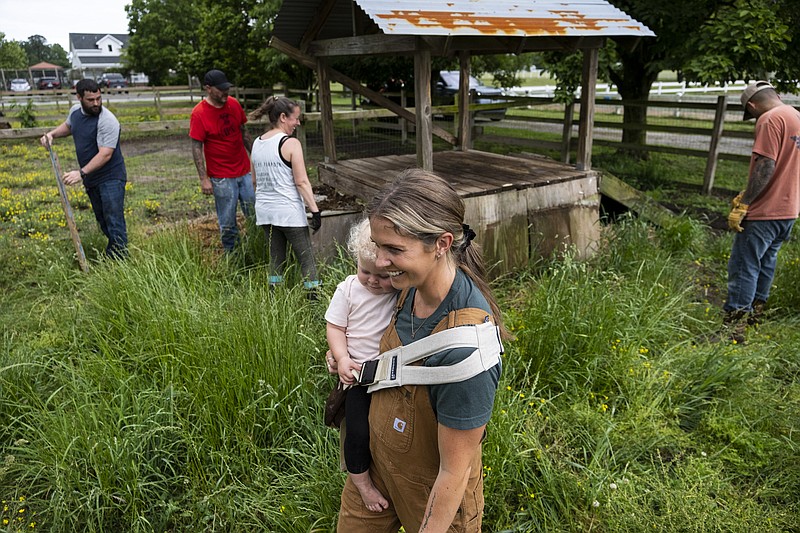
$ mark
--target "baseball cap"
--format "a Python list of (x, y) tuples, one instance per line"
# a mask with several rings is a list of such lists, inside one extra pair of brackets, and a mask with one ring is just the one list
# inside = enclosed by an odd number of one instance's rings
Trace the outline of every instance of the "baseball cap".
[(224, 90), (229, 89), (233, 84), (228, 81), (226, 75), (222, 71), (214, 69), (209, 71), (205, 74), (204, 81), (204, 85), (216, 87), (217, 89)]
[(758, 92), (765, 89), (774, 89), (774, 87), (767, 81), (760, 80), (748, 85), (742, 93), (740, 97), (741, 104), (744, 108), (744, 113), (743, 120), (748, 120), (755, 117), (751, 114), (750, 114), (746, 105), (753, 96)]

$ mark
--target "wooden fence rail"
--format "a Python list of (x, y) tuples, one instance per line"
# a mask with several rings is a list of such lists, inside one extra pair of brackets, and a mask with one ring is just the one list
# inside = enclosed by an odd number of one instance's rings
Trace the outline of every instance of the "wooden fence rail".
[[(741, 122), (742, 107), (739, 103), (729, 104), (727, 95), (720, 95), (713, 101), (691, 101), (651, 100), (647, 102), (625, 102), (629, 106), (647, 106), (649, 123), (645, 125), (624, 123), (621, 116), (622, 101), (605, 96), (597, 99), (594, 126), (594, 145), (636, 151), (667, 153), (707, 159), (703, 190), (708, 193), (712, 190), (717, 161), (722, 160), (748, 161), (753, 126)], [(542, 148), (559, 152), (563, 161), (568, 162), (576, 145), (575, 114), (579, 113), (579, 104), (569, 105), (555, 103), (552, 98), (532, 97), (509, 97), (505, 104), (470, 105), (471, 121), (475, 138), (528, 148)], [(188, 116), (193, 106), (203, 96), (197, 88), (183, 87), (130, 88), (127, 93), (107, 92), (104, 99), (116, 109), (141, 110), (135, 120), (128, 121), (121, 117), (125, 131), (188, 130), (188, 118), (174, 119), (177, 115)], [(340, 104), (334, 114), (335, 121), (350, 121), (354, 126), (381, 119), (374, 127), (397, 131), (403, 141), (414, 128), (405, 121), (386, 122), (387, 118), (397, 116), (383, 108), (353, 109), (356, 103), (348, 92), (339, 97)], [(37, 120), (61, 120), (75, 97), (66, 91), (59, 95), (41, 91), (31, 91), (36, 98)], [(233, 94), (250, 110), (260, 103), (271, 92), (261, 89), (236, 89)], [(36, 138), (53, 127), (1, 129), (0, 139)], [(551, 140), (490, 133), (490, 126), (496, 125), (535, 132), (548, 131)], [(0, 116), (0, 129), (4, 121), (13, 120), (14, 109), (9, 104), (25, 102), (26, 95), (0, 93), (0, 111), (5, 111), (6, 117)], [(496, 109), (500, 107), (510, 108), (506, 118), (503, 122), (475, 123), (474, 111)], [(622, 130), (646, 130), (647, 144), (625, 144), (621, 142)], [(307, 128), (316, 128), (321, 114), (313, 111), (302, 114)], [(458, 106), (440, 106), (432, 109), (433, 114), (455, 114)], [(140, 118), (148, 113), (145, 109), (156, 110), (151, 116), (159, 119), (141, 122)], [(549, 116), (537, 116), (536, 109), (541, 107), (550, 110)], [(726, 130), (725, 123), (737, 125)], [(533, 109), (532, 113), (515, 111)], [(666, 117), (674, 124), (665, 123)]]

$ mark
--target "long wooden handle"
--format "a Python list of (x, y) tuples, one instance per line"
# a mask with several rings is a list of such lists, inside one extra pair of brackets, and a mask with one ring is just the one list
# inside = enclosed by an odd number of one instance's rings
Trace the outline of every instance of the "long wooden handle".
[(59, 162), (57, 156), (53, 150), (52, 146), (49, 142), (47, 146), (55, 175), (56, 182), (59, 190), (62, 207), (65, 213), (67, 223), (75, 249), (80, 267), (83, 272), (88, 273), (88, 264), (86, 258), (80, 239), (76, 225), (72, 209), (68, 199), (66, 188), (62, 180), (62, 174)]

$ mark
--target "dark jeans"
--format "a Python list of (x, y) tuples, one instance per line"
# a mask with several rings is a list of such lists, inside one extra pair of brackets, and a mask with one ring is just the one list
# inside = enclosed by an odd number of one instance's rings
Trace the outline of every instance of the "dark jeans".
[(371, 397), (367, 392), (367, 386), (354, 386), (348, 389), (345, 404), (345, 425), (344, 456), (348, 472), (355, 474), (363, 473), (369, 469), (371, 461), (371, 455), (369, 445), (370, 438), (368, 421)]
[(114, 258), (123, 258), (127, 256), (127, 246), (128, 240), (124, 212), (125, 180), (111, 179), (94, 186), (86, 187), (86, 191), (91, 203), (97, 221), (103, 234), (108, 238), (108, 244), (105, 251), (108, 256)]
[(305, 279), (304, 284), (306, 288), (310, 289), (319, 285), (311, 241), (308, 227), (285, 227), (270, 225), (263, 226), (269, 244), (270, 256), (270, 284), (282, 283), (286, 265), (287, 253), (287, 244), (291, 244), (292, 248), (300, 263), (302, 273)]

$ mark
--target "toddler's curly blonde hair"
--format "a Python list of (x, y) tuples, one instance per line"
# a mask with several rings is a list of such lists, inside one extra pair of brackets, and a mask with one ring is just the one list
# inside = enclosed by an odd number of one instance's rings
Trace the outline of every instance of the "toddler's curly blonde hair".
[(377, 249), (375, 244), (371, 239), (371, 233), (369, 219), (364, 219), (351, 228), (347, 244), (348, 250), (356, 261), (362, 259), (374, 262), (377, 258)]

